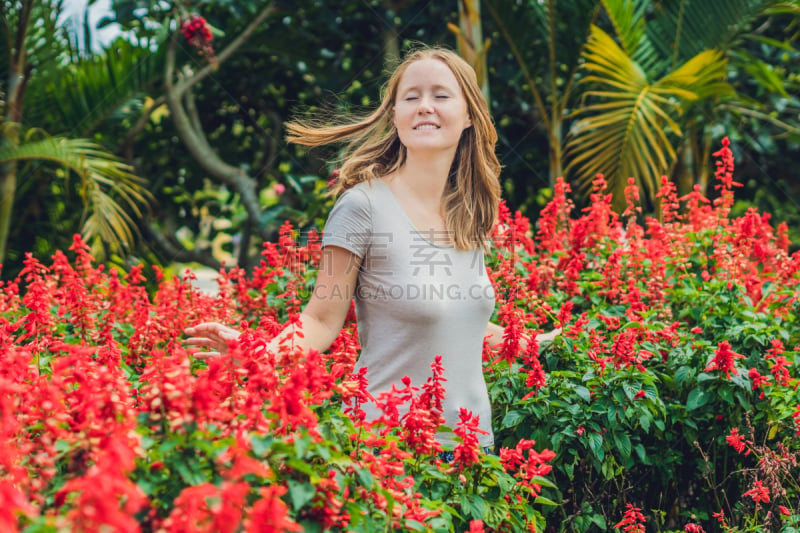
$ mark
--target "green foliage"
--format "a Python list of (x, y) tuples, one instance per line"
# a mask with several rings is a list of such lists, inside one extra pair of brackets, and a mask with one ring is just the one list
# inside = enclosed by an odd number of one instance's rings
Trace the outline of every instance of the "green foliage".
[[(559, 228), (556, 247), (548, 241), (517, 245), (513, 256), (541, 289), (527, 288), (531, 303), (528, 327), (546, 329), (539, 308), (568, 319), (561, 336), (541, 348), (539, 358), (547, 379), (545, 386), (531, 388), (528, 379), (532, 368), (522, 359), (498, 365), (488, 376), (498, 440), (503, 445), (529, 437), (557, 454), (553, 472), (558, 490), (543, 490), (543, 494), (561, 505), (545, 515), (549, 524), (558, 523), (560, 531), (609, 531), (622, 517), (627, 503), (644, 510), (648, 531), (676, 530), (693, 521), (712, 531), (715, 513), (724, 512), (728, 531), (788, 531), (797, 520), (779, 512), (779, 506), (796, 515), (800, 490), (796, 433), (800, 416), (797, 366), (800, 362), (797, 253), (791, 258), (776, 250), (776, 264), (766, 259), (772, 239), (748, 224), (763, 220), (752, 211), (734, 222), (709, 215), (711, 208), (690, 207), (683, 226), (649, 220), (645, 231), (632, 217), (620, 224), (611, 213), (609, 197), (599, 195), (603, 182), (595, 184), (594, 205), (576, 222), (539, 228), (539, 237), (551, 227)], [(748, 493), (757, 479), (769, 487), (770, 502), (757, 504)], [(554, 274), (562, 290), (541, 290)], [(731, 439), (739, 431), (744, 446), (737, 452)], [(721, 365), (719, 353), (731, 353), (730, 366)], [(500, 268), (504, 256), (498, 256), (492, 268)], [(552, 210), (541, 222), (552, 222)]]

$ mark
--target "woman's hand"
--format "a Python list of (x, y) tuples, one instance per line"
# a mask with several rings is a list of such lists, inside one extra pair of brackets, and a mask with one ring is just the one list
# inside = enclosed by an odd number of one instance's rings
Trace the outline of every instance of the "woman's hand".
[(561, 328), (555, 328), (549, 332), (541, 334), (536, 335), (536, 340), (539, 342), (550, 342), (554, 340), (556, 336), (557, 336), (562, 332)]
[(189, 327), (185, 329), (186, 334), (192, 336), (186, 340), (187, 344), (204, 348), (210, 351), (196, 352), (194, 356), (200, 359), (205, 359), (219, 356), (228, 352), (228, 345), (229, 341), (237, 339), (240, 334), (237, 330), (216, 322), (206, 322)]

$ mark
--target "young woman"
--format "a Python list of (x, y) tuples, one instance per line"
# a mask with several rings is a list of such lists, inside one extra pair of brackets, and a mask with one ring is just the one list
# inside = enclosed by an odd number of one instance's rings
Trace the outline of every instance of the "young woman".
[[(485, 268), (483, 254), (487, 238), (496, 220), (501, 189), (498, 179), (500, 166), (494, 152), (497, 136), (472, 68), (451, 50), (430, 47), (411, 53), (390, 76), (380, 107), (366, 118), (335, 127), (298, 122), (288, 124), (289, 141), (312, 147), (349, 140), (335, 190), (342, 193), (327, 219), (322, 241), (323, 253), (313, 293), (300, 318), (303, 335), (291, 341), (305, 349), (326, 350), (340, 331), (354, 297), (362, 350), (355, 369), (366, 367), (370, 393), (376, 397), (408, 376), (416, 386), (426, 382), (435, 356), (442, 355), (446, 393), (442, 408), (446, 426), (455, 428), (462, 406), (480, 418), (481, 446), (493, 446), (490, 404), (482, 370), (482, 349), (485, 337), (492, 346), (502, 343), (503, 328), (489, 322), (496, 300)], [(218, 323), (204, 323), (187, 329), (189, 344), (210, 350), (195, 355), (208, 358), (226, 352), (228, 340), (238, 337), (238, 332)], [(276, 353), (279, 343), (296, 333), (289, 326), (267, 346)], [(454, 446), (451, 433), (438, 435), (444, 448)], [(369, 418), (378, 416), (374, 406), (362, 406)], [(537, 338), (549, 341), (555, 331)]]

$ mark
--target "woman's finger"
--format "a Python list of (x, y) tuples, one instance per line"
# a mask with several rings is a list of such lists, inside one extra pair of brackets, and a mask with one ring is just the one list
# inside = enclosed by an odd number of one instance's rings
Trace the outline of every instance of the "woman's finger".
[(220, 352), (213, 351), (211, 352), (198, 352), (193, 354), (194, 357), (198, 359), (205, 360), (210, 359), (221, 356)]
[(214, 338), (215, 337), (227, 340), (235, 339), (239, 336), (239, 332), (229, 327), (219, 323), (213, 322), (206, 322), (185, 328), (187, 334), (194, 336), (205, 336)]
[(221, 344), (221, 341), (217, 339), (213, 339), (206, 337), (192, 337), (185, 340), (184, 342), (189, 345), (203, 347), (219, 349)]

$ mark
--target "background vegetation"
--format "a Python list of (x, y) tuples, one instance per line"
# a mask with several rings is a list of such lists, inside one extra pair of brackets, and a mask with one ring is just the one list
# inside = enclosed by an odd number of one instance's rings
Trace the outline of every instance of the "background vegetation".
[[(210, 296), (191, 289), (191, 271), (180, 280), (156, 269), (156, 290), (147, 292), (141, 265), (124, 276), (93, 261), (85, 244), (77, 237), (68, 255), (58, 252), (49, 265), (29, 257), (19, 279), (0, 284), (0, 528), (4, 531), (298, 531), (532, 531), (795, 532), (800, 526), (800, 300), (800, 252), (789, 255), (786, 225), (773, 226), (755, 209), (734, 218), (730, 150), (722, 149), (716, 202), (696, 194), (686, 215), (679, 214), (676, 191), (665, 180), (659, 216), (638, 224), (638, 191), (632, 183), (627, 189), (628, 206), (622, 216), (615, 214), (603, 180), (596, 180), (591, 208), (573, 219), (569, 187), (560, 179), (533, 235), (529, 219), (504, 208), (489, 251), (489, 273), (499, 301), (494, 320), (506, 327), (503, 345), (484, 351), (484, 370), (492, 405), (496, 455), (480, 452), (473, 415), (462, 410), (452, 464), (439, 461), (435, 440), (447, 370), (432, 355), (430, 379), (423, 383), (404, 383), (374, 399), (383, 415), (373, 422), (358, 417), (360, 403), (368, 400), (363, 371), (352, 372), (360, 350), (353, 312), (327, 353), (292, 353), (280, 367), (260, 348), (298, 314), (313, 283), (320, 252), (318, 235), (299, 245), (291, 225), (284, 225), (278, 242), (267, 244), (253, 273), (238, 269), (220, 273), (218, 295)], [(208, 320), (236, 324), (245, 332), (228, 356), (204, 362), (190, 358), (181, 340), (185, 326)], [(558, 326), (564, 330), (552, 343), (520, 350), (521, 338)]]
[[(43, 258), (69, 245), (73, 233), (82, 231), (97, 256), (127, 266), (142, 260), (162, 265), (191, 261), (216, 268), (222, 263), (252, 268), (263, 241), (273, 239), (286, 218), (304, 230), (321, 225), (331, 201), (323, 192), (336, 163), (335, 149), (308, 151), (285, 144), (282, 125), (289, 117), (320, 112), (355, 112), (376, 104), (385, 72), (414, 43), (453, 45), (477, 66), (498, 127), (505, 198), (534, 221), (560, 175), (574, 186), (578, 208), (586, 205), (594, 174), (604, 172), (618, 209), (623, 205), (626, 180), (633, 175), (642, 189), (645, 212), (654, 212), (660, 175), (670, 175), (682, 196), (696, 186), (709, 196), (710, 148), (726, 134), (732, 139), (742, 185), (735, 213), (754, 205), (789, 223), (792, 238), (798, 230), (798, 179), (795, 173), (798, 145), (798, 51), (794, 48), (799, 8), (797, 1), (584, 0), (509, 2), (499, 0), (438, 2), (403, 0), (344, 1), (113, 2), (112, 22), (124, 33), (108, 45), (94, 42), (92, 28), (71, 32), (59, 14), (63, 5), (51, 0), (2, 1), (2, 106), (0, 248), (6, 279), (18, 272), (27, 251)], [(199, 33), (185, 26), (194, 19)]]
[[(798, 352), (798, 192), (798, 1), (582, 0), (432, 2), (393, 0), (171, 2), (115, 1), (111, 20), (123, 33), (110, 44), (94, 43), (92, 28), (69, 32), (56, 0), (0, 0), (0, 259), (4, 266), (0, 296), (0, 525), (34, 532), (103, 524), (125, 530), (208, 528), (340, 528), (521, 529), (533, 523), (552, 531), (656, 530), (795, 531), (800, 523)], [(264, 337), (294, 315), (313, 275), (315, 234), (333, 200), (324, 194), (337, 165), (335, 148), (310, 152), (283, 142), (283, 123), (295, 115), (357, 112), (376, 104), (387, 68), (417, 42), (454, 46), (475, 65), (498, 127), (507, 210), (489, 262), (501, 303), (496, 318), (511, 331), (502, 350), (484, 354), (500, 456), (470, 457), (468, 420), (456, 476), (418, 437), (436, 425), (386, 418), (383, 440), (375, 441), (340, 410), (340, 400), (359, 393), (358, 377), (348, 374), (359, 348), (350, 322), (330, 353), (273, 376), (245, 342), (241, 353), (254, 370), (246, 380), (226, 362), (192, 366), (177, 341), (184, 326), (205, 318), (237, 323)], [(198, 294), (168, 273), (175, 262), (228, 267), (216, 298)], [(559, 325), (565, 332), (551, 345), (519, 355), (517, 335)], [(716, 174), (711, 159), (725, 140)], [(72, 247), (73, 262), (57, 251)]]

